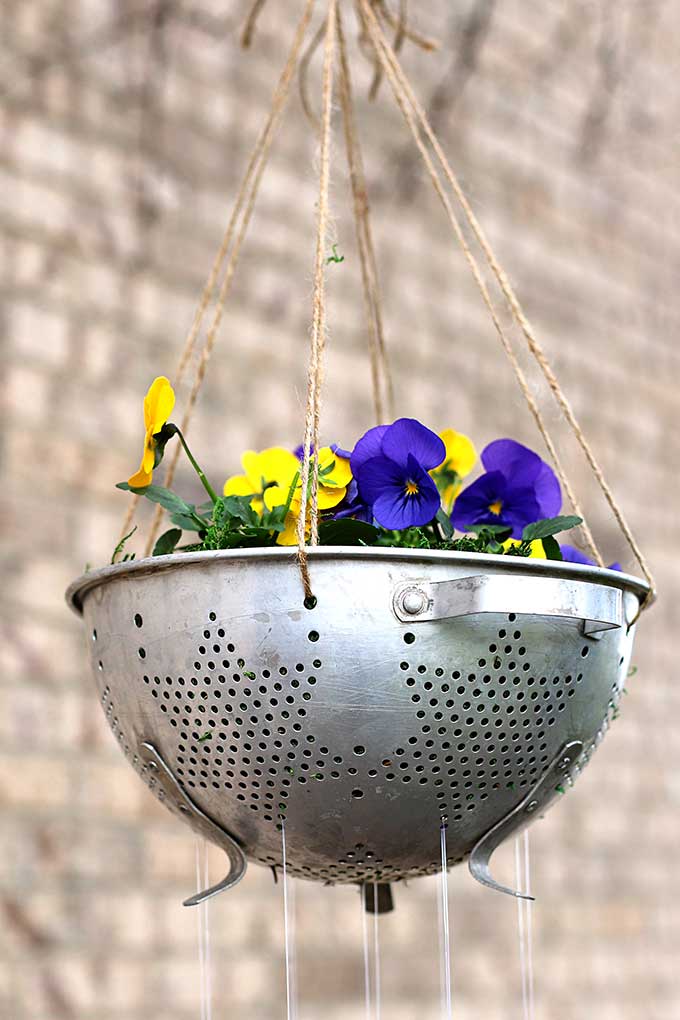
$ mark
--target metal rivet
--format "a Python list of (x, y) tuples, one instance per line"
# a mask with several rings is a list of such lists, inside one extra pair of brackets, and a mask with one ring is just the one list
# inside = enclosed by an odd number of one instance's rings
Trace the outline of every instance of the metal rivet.
[(526, 813), (531, 813), (537, 809), (539, 803), (537, 800), (533, 800), (527, 805), (526, 809)]
[(401, 600), (402, 609), (407, 615), (415, 616), (424, 611), (428, 603), (427, 595), (421, 589), (415, 588), (409, 588), (402, 593)]

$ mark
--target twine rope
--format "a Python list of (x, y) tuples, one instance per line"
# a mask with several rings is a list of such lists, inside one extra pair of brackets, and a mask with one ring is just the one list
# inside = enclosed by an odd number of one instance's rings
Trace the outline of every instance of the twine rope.
[[(526, 341), (529, 349), (539, 366), (565, 418), (583, 451), (610, 508), (650, 587), (649, 601), (655, 597), (654, 578), (644, 556), (608, 483), (589, 443), (578, 422), (571, 406), (561, 387), (552, 367), (526, 316), (505, 272), (501, 266), (454, 173), (421, 105), (366, 0), (359, 0), (370, 24), (371, 36), (396, 96), (402, 90), (405, 97), (430, 143), (465, 215), (467, 221), (496, 279), (510, 310)], [(416, 124), (411, 128), (420, 143)], [(597, 554), (596, 561), (602, 566), (603, 560)]]
[(252, 6), (244, 26), (241, 38), (241, 44), (244, 49), (248, 49), (252, 43), (253, 38), (259, 16), (267, 0), (253, 0)]
[[(403, 89), (393, 70), (391, 63), (384, 58), (383, 45), (387, 45), (384, 35), (377, 35), (373, 29), (373, 23), (369, 23), (367, 28), (375, 44), (397, 102), (411, 132), (419, 152), (422, 157), (435, 190), (446, 212), (447, 217), (465, 257), (505, 352), (510, 362), (522, 393), (555, 465), (558, 476), (574, 512), (583, 518), (582, 532), (589, 551), (599, 565), (605, 566), (594, 539), (541, 412), (528, 384), (525, 374), (509, 339), (501, 323), (476, 258), (468, 244), (433, 161), (423, 142), (418, 126)], [(368, 12), (369, 18), (374, 17), (363, 0), (359, 0)]]
[(356, 236), (359, 255), (368, 335), (373, 399), (377, 425), (385, 421), (385, 410), (389, 421), (394, 416), (394, 395), (385, 342), (382, 302), (371, 226), (369, 201), (363, 162), (357, 128), (350, 70), (341, 16), (338, 10), (338, 47), (340, 62), (340, 92), (348, 167), (352, 192)]
[[(326, 19), (322, 95), (322, 113), (320, 131), (320, 165), (313, 298), (313, 307), (301, 476), (300, 512), (297, 523), (298, 561), (306, 599), (313, 598), (306, 547), (307, 508), (310, 501), (310, 545), (318, 545), (318, 510), (320, 401), (326, 328), (325, 290), (326, 250), (329, 216), (330, 153), (335, 51), (337, 42), (337, 0), (330, 0)], [(316, 454), (311, 462), (312, 445)]]
[[(201, 296), (192, 324), (179, 360), (175, 376), (176, 386), (181, 382), (193, 353), (205, 314), (213, 295), (228, 252), (231, 247), (239, 218), (243, 212), (240, 229), (229, 259), (224, 280), (220, 290), (212, 325), (208, 333), (196, 372), (181, 426), (183, 433), (187, 430), (205, 374), (206, 366), (213, 348), (242, 243), (245, 237), (257, 196), (261, 179), (267, 163), (276, 129), (289, 95), (291, 81), (294, 76), (303, 42), (312, 16), (314, 0), (308, 0), (297, 30), (291, 49), (273, 95), (271, 106), (264, 126), (253, 149), (222, 241)], [(167, 488), (172, 484), (181, 449), (176, 445), (170, 458), (163, 485)], [(162, 508), (157, 506), (145, 550), (147, 556), (151, 553), (162, 515)], [(121, 531), (121, 537), (127, 534), (137, 509), (140, 495), (136, 493), (130, 502)]]

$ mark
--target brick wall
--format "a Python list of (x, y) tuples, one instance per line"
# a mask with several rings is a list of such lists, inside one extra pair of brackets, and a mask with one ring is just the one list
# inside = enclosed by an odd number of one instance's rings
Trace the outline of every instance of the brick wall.
[[(126, 503), (111, 486), (137, 466), (141, 396), (153, 375), (172, 372), (250, 148), (261, 123), (301, 2), (269, 2), (250, 54), (239, 52), (236, 39), (246, 5), (98, 0), (5, 0), (0, 10), (3, 57), (0, 69), (0, 278), (4, 384), (3, 568), (0, 692), (0, 941), (0, 1015), (17, 1020), (188, 1020), (199, 1015), (195, 916), (179, 905), (193, 881), (194, 841), (148, 794), (118, 753), (90, 687), (80, 628), (62, 607), (61, 590), (86, 565), (108, 560)], [(680, 928), (673, 862), (680, 833), (672, 617), (678, 592), (678, 555), (673, 540), (680, 442), (677, 424), (680, 198), (676, 150), (678, 10), (669, 2), (470, 0), (414, 6), (418, 27), (443, 41), (434, 56), (407, 47), (403, 56), (473, 202), (508, 270), (657, 572), (662, 597), (641, 627), (623, 716), (575, 791), (533, 833), (538, 1016), (560, 1020), (597, 1010), (600, 1020), (671, 1020), (680, 1006), (676, 975)], [(540, 447), (531, 422), (385, 87), (374, 104), (365, 99), (371, 69), (353, 54), (399, 412), (471, 433), (481, 444), (504, 433)], [(213, 475), (233, 471), (243, 447), (299, 442), (309, 321), (315, 190), (315, 144), (295, 97), (276, 147), (192, 433)], [(254, 868), (244, 883), (211, 907), (216, 1016), (269, 1020), (284, 1013), (281, 895), (268, 873)], [(463, 1019), (521, 1016), (514, 902), (489, 896), (460, 870), (451, 875), (455, 1015)], [(363, 1017), (360, 911), (354, 891), (298, 885), (301, 1018)], [(336, 235), (346, 261), (329, 269), (330, 333), (324, 420), (327, 437), (348, 441), (372, 422), (357, 264), (338, 138), (333, 193)], [(383, 922), (383, 1012), (395, 1020), (439, 1016), (435, 885), (424, 879), (399, 892), (399, 910)], [(572, 443), (538, 382), (536, 386), (608, 558), (625, 557), (626, 550)], [(499, 872), (512, 876), (512, 848), (499, 852)]]

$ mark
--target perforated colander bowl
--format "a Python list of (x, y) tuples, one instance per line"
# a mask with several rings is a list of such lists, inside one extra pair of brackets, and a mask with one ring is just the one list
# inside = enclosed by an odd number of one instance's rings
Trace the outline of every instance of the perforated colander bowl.
[(175, 555), (111, 567), (85, 575), (70, 587), (67, 598), (85, 620), (94, 679), (110, 726), (126, 756), (166, 805), (227, 851), (233, 868), (222, 886), (233, 884), (245, 869), (245, 858), (273, 867), (281, 866), (281, 824), (285, 824), (288, 867), (295, 876), (331, 883), (387, 882), (433, 872), (440, 866), (440, 825), (445, 822), (450, 865), (472, 855), (473, 872), (491, 884), (487, 866), (491, 851), (511, 831), (527, 823), (572, 782), (603, 735), (620, 698), (630, 659), (635, 619), (647, 588), (641, 581), (618, 572), (539, 560), (381, 548), (318, 548), (308, 553), (316, 606), (305, 608), (299, 574), (290, 550), (266, 549)]

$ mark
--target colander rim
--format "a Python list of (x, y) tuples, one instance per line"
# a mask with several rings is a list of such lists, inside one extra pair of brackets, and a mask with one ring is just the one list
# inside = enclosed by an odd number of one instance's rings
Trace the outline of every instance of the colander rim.
[[(307, 548), (308, 560), (355, 560), (436, 564), (454, 563), (458, 565), (468, 564), (478, 570), (484, 566), (499, 568), (506, 573), (533, 576), (549, 576), (612, 586), (635, 594), (643, 607), (649, 605), (650, 585), (638, 576), (605, 568), (569, 562), (478, 553), (391, 547), (324, 546)], [(239, 549), (176, 553), (107, 566), (82, 574), (71, 583), (65, 593), (66, 602), (77, 615), (82, 615), (85, 597), (96, 588), (114, 579), (182, 568), (204, 562), (254, 560), (276, 560), (290, 563), (290, 569), (297, 569), (295, 548), (274, 546)]]

